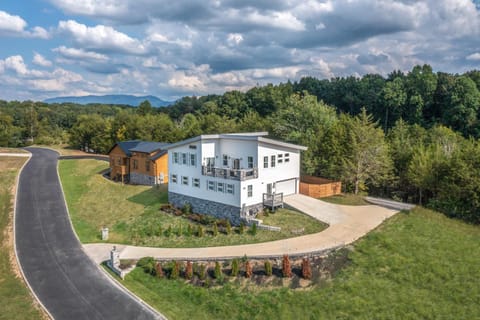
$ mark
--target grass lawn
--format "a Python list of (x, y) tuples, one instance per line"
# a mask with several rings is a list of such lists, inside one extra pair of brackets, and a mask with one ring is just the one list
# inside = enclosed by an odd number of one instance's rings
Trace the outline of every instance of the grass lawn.
[(349, 194), (339, 194), (341, 195), (336, 195), (328, 197), (320, 198), (320, 200), (335, 204), (342, 205), (352, 205), (356, 206), (361, 205), (369, 205), (371, 204), (366, 201), (365, 201), (363, 196), (359, 195)]
[(449, 219), (438, 213), (419, 207), (409, 213), (399, 213), (355, 244), (355, 249), (350, 255), (351, 263), (331, 281), (315, 287), (311, 290), (265, 289), (255, 286), (239, 286), (232, 284), (208, 289), (187, 284), (180, 280), (158, 279), (148, 275), (138, 268), (128, 275), (122, 284), (170, 318), (175, 319), (347, 319), (480, 319), (480, 227)]
[(258, 230), (255, 236), (246, 231), (244, 235), (233, 232), (229, 236), (220, 232), (217, 236), (213, 236), (211, 227), (204, 227), (205, 235), (201, 237), (193, 235), (187, 235), (189, 224), (194, 234), (198, 225), (185, 218), (167, 214), (159, 210), (160, 206), (168, 202), (166, 185), (159, 188), (143, 186), (123, 185), (105, 179), (98, 173), (109, 167), (107, 163), (95, 160), (62, 160), (58, 166), (72, 221), (76, 231), (82, 242), (87, 243), (100, 241), (100, 229), (104, 226), (109, 227), (109, 242), (150, 246), (173, 247), (194, 247), (217, 246), (263, 242), (287, 238), (294, 236), (293, 231), (304, 228), (303, 234), (319, 232), (324, 229), (326, 225), (301, 213), (284, 209), (280, 210), (266, 217), (261, 217), (265, 224), (282, 227), (282, 231), (278, 232)]
[(38, 319), (45, 318), (43, 314), (34, 304), (34, 300), (29, 291), (22, 281), (12, 269), (12, 264), (10, 260), (13, 256), (13, 236), (11, 232), (13, 213), (13, 198), (11, 192), (15, 182), (15, 178), (21, 166), (28, 159), (24, 158), (2, 157), (0, 159), (0, 319)]

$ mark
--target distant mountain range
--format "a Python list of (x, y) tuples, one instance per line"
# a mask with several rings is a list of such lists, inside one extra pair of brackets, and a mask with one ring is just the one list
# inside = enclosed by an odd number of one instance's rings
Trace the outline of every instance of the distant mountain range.
[(153, 107), (159, 107), (168, 106), (174, 102), (163, 100), (151, 95), (147, 96), (120, 95), (105, 95), (101, 96), (91, 95), (86, 96), (80, 96), (60, 97), (50, 98), (43, 101), (49, 103), (63, 103), (67, 102), (81, 104), (89, 104), (93, 103), (104, 104), (118, 104), (134, 106), (140, 106), (138, 105), (147, 99)]

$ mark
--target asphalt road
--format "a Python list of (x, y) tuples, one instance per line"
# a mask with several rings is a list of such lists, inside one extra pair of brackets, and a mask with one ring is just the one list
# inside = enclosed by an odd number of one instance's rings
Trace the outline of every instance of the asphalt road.
[(16, 206), (15, 226), (17, 254), (26, 279), (41, 302), (55, 319), (154, 319), (160, 317), (114, 284), (85, 254), (71, 227), (57, 173), (57, 153), (47, 149), (27, 148), (33, 156), (21, 173)]

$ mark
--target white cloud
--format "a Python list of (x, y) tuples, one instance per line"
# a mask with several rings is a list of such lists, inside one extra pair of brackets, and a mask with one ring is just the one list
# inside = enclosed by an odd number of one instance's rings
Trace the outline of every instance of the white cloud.
[(37, 65), (45, 67), (51, 67), (53, 63), (40, 54), (36, 52), (35, 51), (34, 56), (32, 62)]
[(36, 26), (30, 31), (26, 30), (27, 22), (19, 16), (15, 15), (10, 15), (9, 13), (0, 10), (0, 35), (12, 36), (17, 37), (23, 37), (47, 39), (49, 39), (49, 34), (44, 28)]
[(96, 52), (86, 51), (82, 49), (70, 48), (68, 48), (64, 46), (60, 46), (60, 47), (51, 50), (59, 54), (63, 57), (67, 59), (74, 60), (87, 60), (102, 61), (106, 61), (109, 59), (106, 55), (97, 53)]
[(467, 60), (478, 61), (480, 61), (480, 53), (478, 52), (471, 54), (466, 57)]
[(60, 21), (58, 27), (59, 32), (71, 36), (75, 43), (86, 48), (112, 52), (118, 52), (132, 54), (143, 54), (147, 51), (144, 45), (138, 40), (130, 37), (124, 33), (120, 32), (109, 26), (102, 25), (98, 25), (94, 27), (89, 27), (72, 20)]

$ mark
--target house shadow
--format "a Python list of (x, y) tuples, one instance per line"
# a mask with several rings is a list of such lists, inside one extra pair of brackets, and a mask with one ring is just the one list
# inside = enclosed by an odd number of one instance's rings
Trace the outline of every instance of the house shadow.
[(130, 197), (126, 199), (131, 202), (145, 206), (150, 206), (159, 203), (164, 203), (168, 202), (168, 194), (166, 185), (162, 185), (160, 186), (154, 186), (149, 189), (145, 190)]

